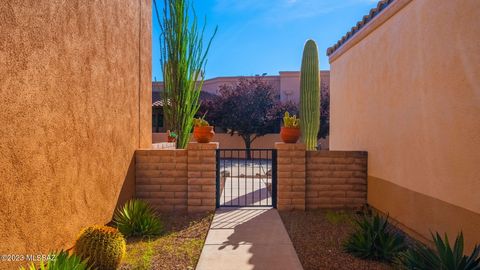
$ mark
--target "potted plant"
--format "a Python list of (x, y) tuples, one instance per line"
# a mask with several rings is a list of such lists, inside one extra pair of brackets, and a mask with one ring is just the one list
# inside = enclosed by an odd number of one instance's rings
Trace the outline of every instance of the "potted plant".
[(299, 138), (301, 133), (300, 130), (300, 119), (295, 116), (297, 115), (290, 116), (289, 112), (285, 112), (285, 114), (283, 118), (283, 123), (285, 124), (281, 128), (280, 136), (284, 143), (295, 143), (297, 142)]
[(215, 133), (214, 134), (213, 126), (210, 126), (208, 122), (204, 120), (204, 116), (201, 118), (196, 118), (193, 120), (194, 124), (193, 136), (198, 143), (209, 143), (212, 139)]
[(177, 136), (178, 135), (174, 132), (169, 131), (171, 130), (167, 130), (167, 142), (171, 143), (172, 142), (176, 142)]

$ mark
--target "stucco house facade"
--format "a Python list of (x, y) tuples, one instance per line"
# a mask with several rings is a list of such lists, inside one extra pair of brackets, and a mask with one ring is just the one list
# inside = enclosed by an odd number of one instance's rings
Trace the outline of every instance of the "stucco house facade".
[(459, 231), (463, 231), (468, 251), (480, 240), (480, 199), (478, 195), (480, 186), (480, 1), (474, 0), (453, 1), (449, 0), (384, 0), (327, 52), (331, 65), (330, 150), (357, 150), (368, 151), (368, 203), (397, 221), (409, 233), (427, 241), (431, 232), (447, 233), (453, 240)]
[[(135, 194), (135, 175), (134, 154), (137, 149), (151, 147), (151, 53), (152, 39), (151, 16), (152, 12), (151, 1), (85, 1), (81, 4), (75, 1), (40, 1), (28, 4), (16, 1), (0, 1), (0, 60), (0, 99), (2, 103), (0, 113), (0, 241), (0, 254), (48, 254), (52, 251), (71, 248), (80, 229), (93, 224), (105, 224), (111, 221), (115, 209)], [(17, 269), (19, 262), (1, 261), (0, 269)]]

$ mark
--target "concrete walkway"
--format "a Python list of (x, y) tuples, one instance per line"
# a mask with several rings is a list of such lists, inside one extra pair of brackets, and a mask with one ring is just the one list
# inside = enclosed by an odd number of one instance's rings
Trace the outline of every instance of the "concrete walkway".
[(283, 270), (299, 270), (303, 269), (301, 265), (291, 241), (276, 209), (268, 208), (223, 208), (217, 209), (197, 266), (196, 270)]

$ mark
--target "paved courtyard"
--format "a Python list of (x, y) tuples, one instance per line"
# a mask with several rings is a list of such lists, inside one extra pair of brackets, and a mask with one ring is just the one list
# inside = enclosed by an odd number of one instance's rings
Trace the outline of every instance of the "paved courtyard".
[(272, 205), (272, 178), (271, 171), (272, 165), (270, 160), (244, 160), (222, 159), (220, 164), (221, 180), (224, 181), (224, 186), (220, 198), (220, 206), (268, 206)]

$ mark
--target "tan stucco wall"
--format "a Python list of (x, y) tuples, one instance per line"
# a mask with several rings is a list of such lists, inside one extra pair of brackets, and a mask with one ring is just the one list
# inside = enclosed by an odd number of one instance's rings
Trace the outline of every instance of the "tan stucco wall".
[[(117, 202), (134, 194), (134, 153), (136, 149), (151, 146), (151, 2), (144, 0), (127, 1), (0, 1), (0, 10), (0, 126), (0, 254), (44, 254), (49, 251), (70, 247), (79, 230), (84, 226), (109, 222)], [(0, 261), (0, 269), (9, 267)]]
[[(474, 0), (451, 1), (447, 0), (398, 0), (330, 57), (331, 65), (331, 91), (330, 150), (364, 150), (369, 152), (368, 172), (369, 176), (368, 202), (375, 207), (386, 212), (411, 229), (428, 238), (431, 230), (445, 231), (453, 235), (463, 228), (468, 247), (480, 241), (480, 199), (477, 192), (480, 188), (480, 22), (480, 1)], [(453, 209), (460, 209), (467, 214), (445, 218)]]

